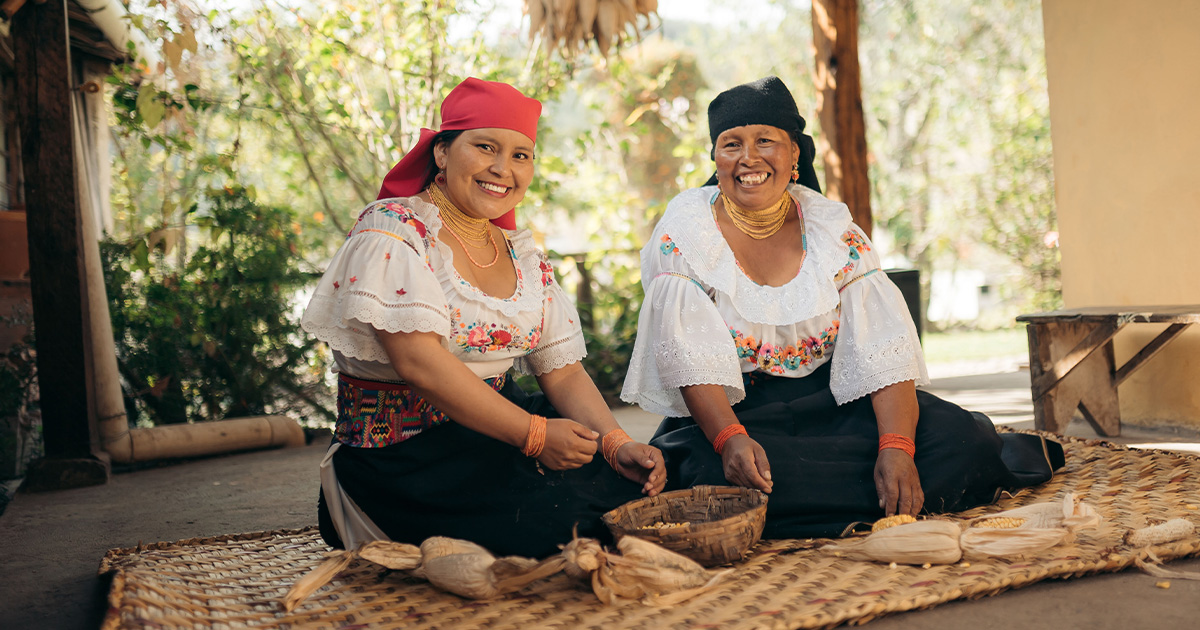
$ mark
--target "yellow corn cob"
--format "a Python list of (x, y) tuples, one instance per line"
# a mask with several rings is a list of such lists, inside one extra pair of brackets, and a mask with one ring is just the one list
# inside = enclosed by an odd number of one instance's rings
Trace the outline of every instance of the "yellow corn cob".
[(1194, 524), (1187, 519), (1177, 518), (1161, 524), (1136, 530), (1129, 531), (1125, 537), (1126, 544), (1132, 547), (1139, 547), (1170, 542), (1191, 536), (1195, 530)]
[(898, 514), (880, 519), (873, 524), (871, 529), (872, 533), (880, 531), (894, 526), (916, 522), (916, 520), (913, 516), (906, 514)]
[(1028, 519), (1016, 517), (998, 517), (994, 518), (989, 518), (976, 522), (971, 526), (978, 527), (1000, 529), (1012, 529), (1017, 528), (1024, 524)]

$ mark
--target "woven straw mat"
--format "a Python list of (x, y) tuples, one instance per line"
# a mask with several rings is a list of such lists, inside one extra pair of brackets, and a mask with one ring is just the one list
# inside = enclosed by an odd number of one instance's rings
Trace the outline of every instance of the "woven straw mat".
[[(1200, 521), (1200, 458), (1171, 452), (1130, 449), (1105, 442), (1050, 436), (1065, 444), (1067, 466), (1048, 483), (958, 515), (964, 518), (1063, 497), (1069, 490), (1098, 509), (1105, 519), (1098, 529), (1084, 530), (1074, 541), (1019, 560), (994, 559), (926, 568), (851, 561), (813, 547), (811, 540), (763, 540), (725, 583), (678, 606), (660, 607), (629, 601), (606, 607), (589, 590), (559, 575), (535, 590), (490, 601), (471, 601), (437, 590), (424, 582), (360, 559), (289, 614), (278, 601), (297, 579), (319, 564), (328, 550), (314, 528), (223, 536), (110, 550), (101, 562), (100, 574), (113, 574), (109, 612), (102, 628), (332, 628), (413, 629), (438, 628), (575, 628), (772, 629), (829, 628), (846, 622), (858, 624), (889, 613), (925, 608), (956, 599), (990, 595), (1050, 578), (1068, 578), (1129, 568), (1138, 553), (1121, 542), (1127, 530), (1178, 516)], [(1153, 548), (1163, 561), (1200, 553), (1200, 534)]]

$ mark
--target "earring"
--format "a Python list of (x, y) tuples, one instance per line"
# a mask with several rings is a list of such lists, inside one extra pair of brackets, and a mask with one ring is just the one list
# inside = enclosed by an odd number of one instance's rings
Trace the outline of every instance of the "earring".
[(797, 182), (799, 178), (799, 174), (798, 163), (794, 163), (792, 169), (791, 178), (792, 182)]
[(434, 181), (440, 186), (445, 186), (446, 182), (445, 170), (439, 170), (438, 174), (435, 176)]

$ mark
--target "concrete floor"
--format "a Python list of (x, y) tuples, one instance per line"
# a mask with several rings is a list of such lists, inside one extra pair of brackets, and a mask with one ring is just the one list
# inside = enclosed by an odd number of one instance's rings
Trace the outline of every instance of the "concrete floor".
[[(36, 494), (17, 494), (0, 519), (0, 630), (97, 628), (106, 608), (108, 581), (95, 575), (100, 559), (109, 548), (196, 537), (307, 526), (315, 523), (315, 502), (318, 485), (317, 465), (326, 447), (323, 441), (308, 447), (238, 454), (115, 473), (105, 486)], [(872, 629), (969, 627), (973, 630), (1151, 628), (1158, 630), (1200, 627), (1200, 581), (1171, 580), (1170, 589), (1155, 588), (1156, 578), (1129, 571), (1065, 581), (1050, 581), (976, 601), (957, 601), (928, 610), (903, 613), (871, 622)], [(967, 407), (990, 414), (998, 423), (1023, 428), (1033, 426), (1028, 372), (1012, 371), (997, 374), (956, 376), (945, 372), (927, 389)], [(1135, 445), (1151, 444), (1200, 452), (1200, 436), (1168, 431), (1145, 431), (1129, 427), (1118, 441)], [(617, 415), (632, 435), (645, 440), (658, 421), (636, 409), (621, 409)], [(1200, 571), (1200, 558), (1172, 563), (1171, 569)], [(1083, 423), (1068, 428), (1071, 435), (1093, 435)]]

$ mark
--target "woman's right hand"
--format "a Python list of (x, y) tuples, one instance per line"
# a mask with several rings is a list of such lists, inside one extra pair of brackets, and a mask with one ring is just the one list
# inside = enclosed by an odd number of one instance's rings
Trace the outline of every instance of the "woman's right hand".
[(770, 467), (764, 450), (756, 441), (746, 435), (734, 435), (725, 442), (721, 454), (725, 479), (735, 485), (757, 489), (769, 494), (773, 485), (771, 478)]
[(545, 444), (541, 454), (536, 460), (553, 470), (565, 470), (578, 468), (590, 462), (596, 452), (598, 433), (580, 423), (564, 418), (553, 418), (547, 420)]

